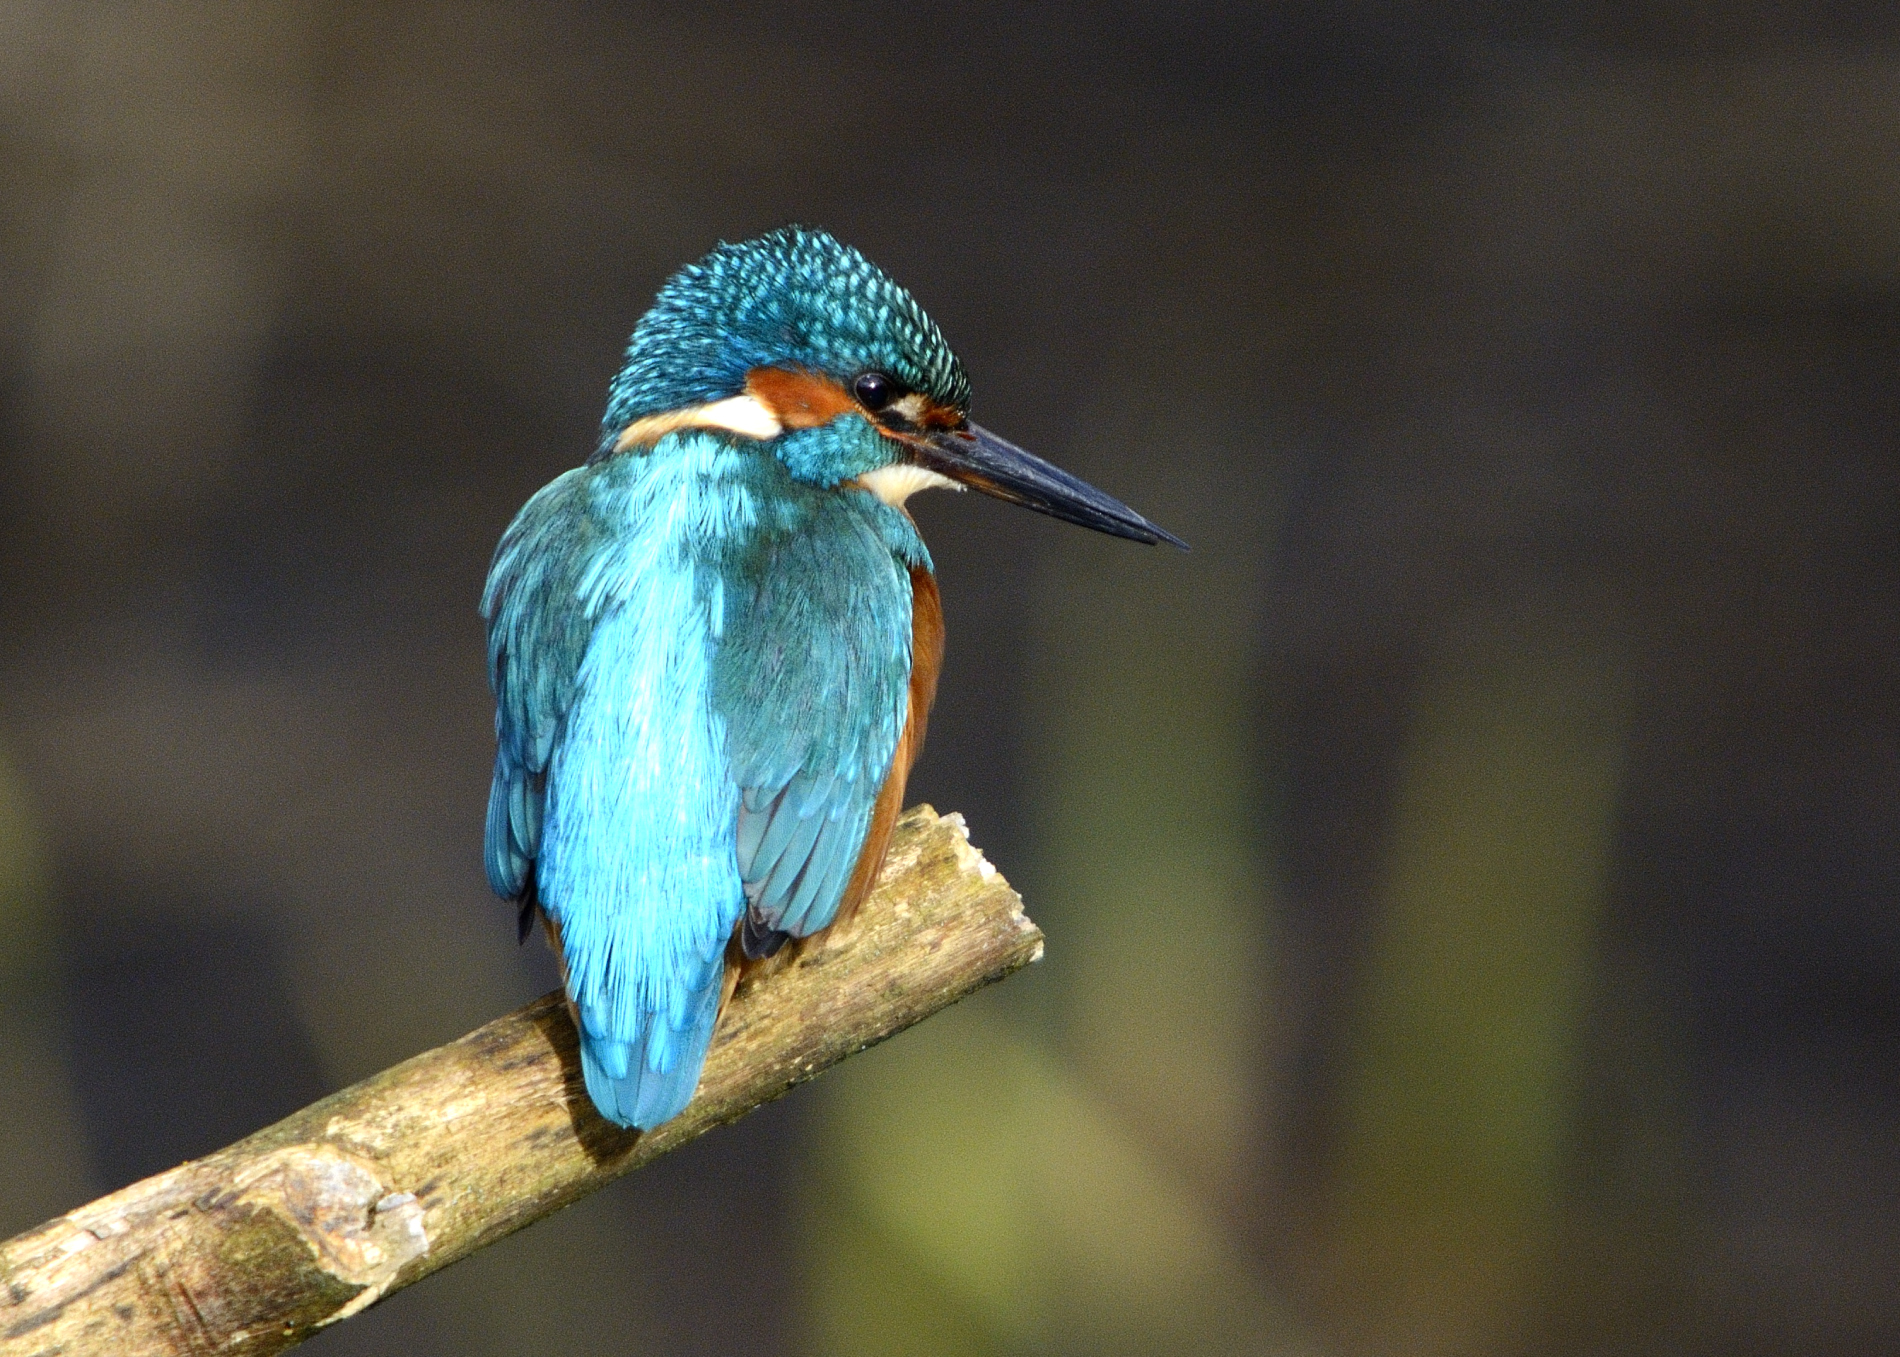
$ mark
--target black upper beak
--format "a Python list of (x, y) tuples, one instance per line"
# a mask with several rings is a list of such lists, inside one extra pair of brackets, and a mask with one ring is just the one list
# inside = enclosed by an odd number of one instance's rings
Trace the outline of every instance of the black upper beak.
[(1164, 541), (1186, 551), (1187, 543), (1148, 521), (1126, 505), (1056, 467), (972, 423), (960, 429), (926, 431), (904, 437), (919, 464), (972, 488), (1071, 523), (1147, 544)]

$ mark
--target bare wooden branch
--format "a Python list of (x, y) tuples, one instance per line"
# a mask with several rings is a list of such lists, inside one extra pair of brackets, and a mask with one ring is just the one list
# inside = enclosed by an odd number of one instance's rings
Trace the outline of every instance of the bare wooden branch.
[(960, 818), (916, 806), (902, 817), (878, 888), (852, 924), (786, 967), (740, 987), (720, 1025), (698, 1094), (682, 1116), (644, 1136), (620, 1131), (595, 1114), (581, 1084), (575, 1034), (557, 993), (329, 1097), (224, 1150), (132, 1185), (0, 1245), (0, 1355), (275, 1353), (783, 1093), (835, 1063), (1041, 957), (1042, 939), (1005, 880), (969, 843)]

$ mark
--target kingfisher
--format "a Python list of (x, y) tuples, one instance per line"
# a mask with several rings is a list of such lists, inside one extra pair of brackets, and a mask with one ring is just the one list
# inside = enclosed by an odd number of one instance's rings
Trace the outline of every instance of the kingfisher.
[(962, 365), (914, 298), (856, 250), (820, 230), (794, 226), (715, 250), (670, 278), (633, 332), (591, 457), (535, 493), (501, 537), (481, 601), (498, 744), (484, 837), (486, 873), (495, 892), (518, 907), (523, 941), (538, 917), (559, 960), (590, 1100), (606, 1120), (645, 1132), (680, 1114), (694, 1094), (720, 1011), (740, 971), (849, 917), (875, 882), (925, 730), (943, 655), (943, 613), (930, 555), (904, 505), (916, 490), (969, 487), (1057, 518), (1137, 542), (1186, 545), (1113, 498), (970, 422), (971, 388)]

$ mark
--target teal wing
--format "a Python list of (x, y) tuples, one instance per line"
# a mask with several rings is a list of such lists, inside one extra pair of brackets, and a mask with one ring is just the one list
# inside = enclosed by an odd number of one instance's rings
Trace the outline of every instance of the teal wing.
[(909, 545), (877, 516), (894, 514), (867, 496), (830, 494), (812, 507), (812, 519), (800, 532), (771, 542), (769, 560), (753, 560), (734, 573), (742, 583), (728, 586), (725, 630), (717, 672), (716, 705), (727, 722), (732, 778), (742, 791), (736, 822), (737, 863), (748, 903), (742, 944), (751, 956), (768, 955), (788, 936), (807, 936), (831, 923), (863, 848), (875, 806), (905, 723), (911, 661), (912, 601), (909, 568), (893, 549)]
[(569, 706), (593, 624), (578, 600), (578, 581), (598, 544), (598, 527), (588, 512), (584, 471), (577, 468), (547, 485), (530, 500), (504, 534), (493, 561), (480, 609), (489, 626), (487, 654), (489, 682), (496, 699), (497, 751), (486, 822), (484, 867), (496, 894), (521, 905), (524, 938), (536, 903), (535, 862), (539, 852), (548, 768), (561, 722)]

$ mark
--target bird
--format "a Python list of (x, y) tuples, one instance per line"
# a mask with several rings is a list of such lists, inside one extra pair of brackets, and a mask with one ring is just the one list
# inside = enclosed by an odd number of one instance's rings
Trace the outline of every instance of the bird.
[(516, 906), (523, 942), (538, 918), (559, 962), (588, 1098), (606, 1120), (644, 1133), (678, 1116), (695, 1093), (719, 1014), (739, 972), (849, 917), (877, 877), (934, 699), (945, 634), (934, 566), (905, 501), (923, 488), (968, 488), (1136, 543), (1187, 545), (1120, 502), (969, 421), (971, 388), (963, 366), (914, 297), (855, 249), (817, 228), (790, 226), (738, 243), (723, 243), (669, 278), (632, 332), (591, 456), (532, 495), (499, 539), (481, 601), (498, 740), (485, 829), (485, 867), (493, 891)]

